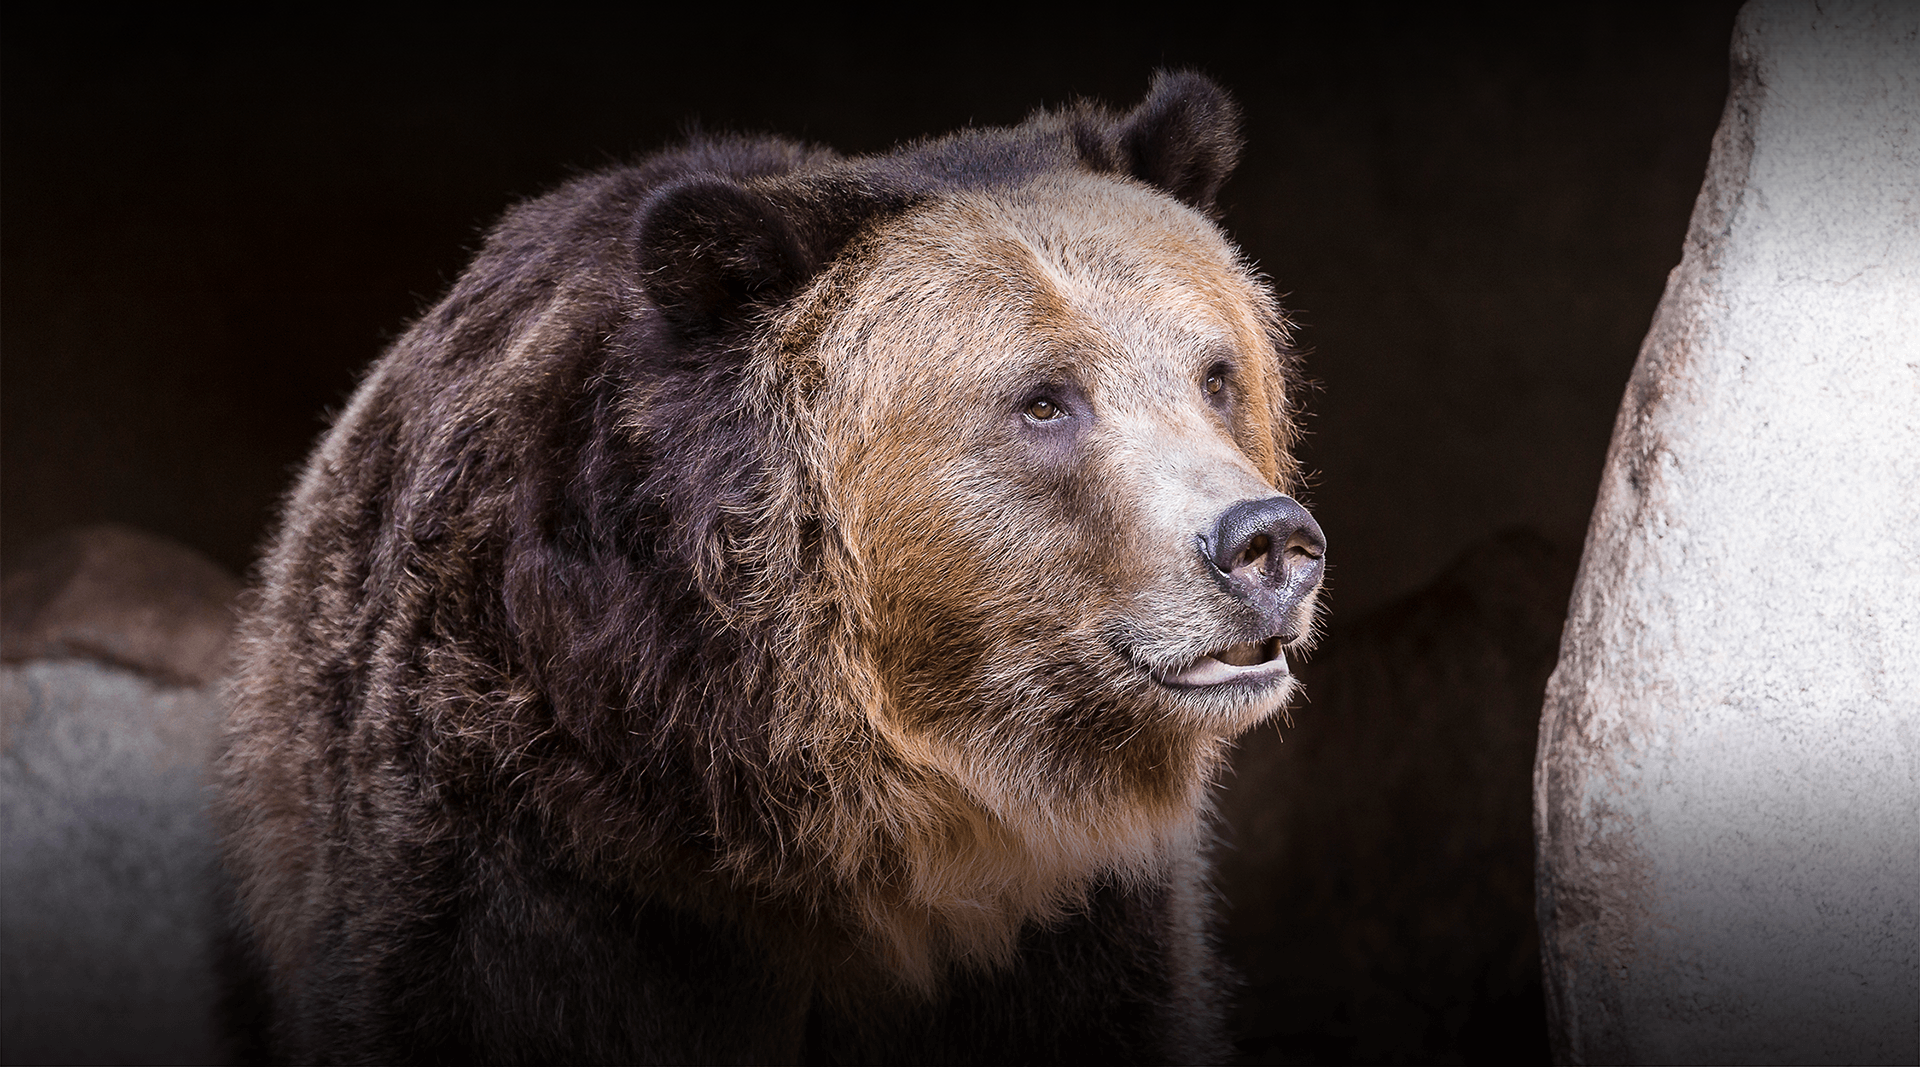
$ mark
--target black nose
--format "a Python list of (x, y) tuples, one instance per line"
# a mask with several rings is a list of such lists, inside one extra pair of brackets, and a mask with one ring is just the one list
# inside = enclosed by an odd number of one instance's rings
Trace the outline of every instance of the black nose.
[(1236, 503), (1221, 513), (1211, 533), (1200, 535), (1201, 552), (1230, 593), (1244, 597), (1258, 590), (1270, 591), (1292, 601), (1308, 595), (1317, 587), (1324, 569), (1325, 539), (1321, 530), (1306, 508), (1288, 496), (1276, 496)]

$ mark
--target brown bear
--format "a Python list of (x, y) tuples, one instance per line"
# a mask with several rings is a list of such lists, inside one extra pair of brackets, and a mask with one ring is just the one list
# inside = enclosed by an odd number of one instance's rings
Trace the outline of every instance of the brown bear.
[(1204, 853), (1209, 786), (1233, 737), (1282, 708), (1293, 687), (1284, 650), (1309, 638), (1325, 548), (1315, 522), (1293, 498), (1296, 383), (1286, 318), (1208, 215), (1240, 146), (1234, 105), (1202, 76), (1171, 74), (1125, 115), (1086, 103), (857, 159), (776, 139), (708, 139), (575, 182), (509, 212), (454, 288), (383, 355), (320, 445), (289, 501), (248, 612), (219, 806), (274, 1055), (296, 1061), (1199, 1062), (1223, 1056), (1220, 971), (1209, 948)]

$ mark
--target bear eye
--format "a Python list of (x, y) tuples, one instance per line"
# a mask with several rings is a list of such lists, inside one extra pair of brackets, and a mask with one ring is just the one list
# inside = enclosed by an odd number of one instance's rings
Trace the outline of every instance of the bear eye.
[(1203, 392), (1208, 402), (1223, 411), (1234, 402), (1234, 392), (1228, 388), (1236, 371), (1236, 363), (1230, 359), (1217, 359), (1207, 368), (1201, 384)]
[(1063, 411), (1057, 403), (1047, 398), (1041, 398), (1033, 401), (1026, 407), (1025, 414), (1030, 418), (1036, 421), (1049, 421), (1063, 416)]

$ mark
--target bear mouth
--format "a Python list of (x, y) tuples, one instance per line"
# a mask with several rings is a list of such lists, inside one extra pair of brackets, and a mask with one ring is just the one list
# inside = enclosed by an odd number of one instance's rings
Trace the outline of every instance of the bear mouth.
[(1281, 637), (1275, 636), (1259, 641), (1233, 645), (1202, 656), (1184, 668), (1159, 675), (1159, 681), (1173, 688), (1196, 689), (1227, 685), (1263, 684), (1286, 678), (1290, 674)]

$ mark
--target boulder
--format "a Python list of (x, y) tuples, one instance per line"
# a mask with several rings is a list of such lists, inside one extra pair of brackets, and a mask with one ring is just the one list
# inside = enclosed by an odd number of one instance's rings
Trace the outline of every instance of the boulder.
[(1920, 10), (1910, 4), (1755, 0), (1738, 17), (1732, 48), (1733, 84), (1680, 264), (1673, 272), (1622, 403), (1542, 720), (1534, 784), (1538, 911), (1555, 1056), (1561, 1062), (1913, 1062), (1920, 1059)]
[(212, 1062), (224, 1057), (218, 972), (222, 947), (215, 840), (205, 812), (208, 767), (224, 715), (217, 674), (224, 657), (235, 580), (191, 550), (135, 531), (97, 528), (60, 536), (14, 561), (3, 595), (6, 663), (0, 665), (0, 965), (0, 1060), (7, 1063)]

